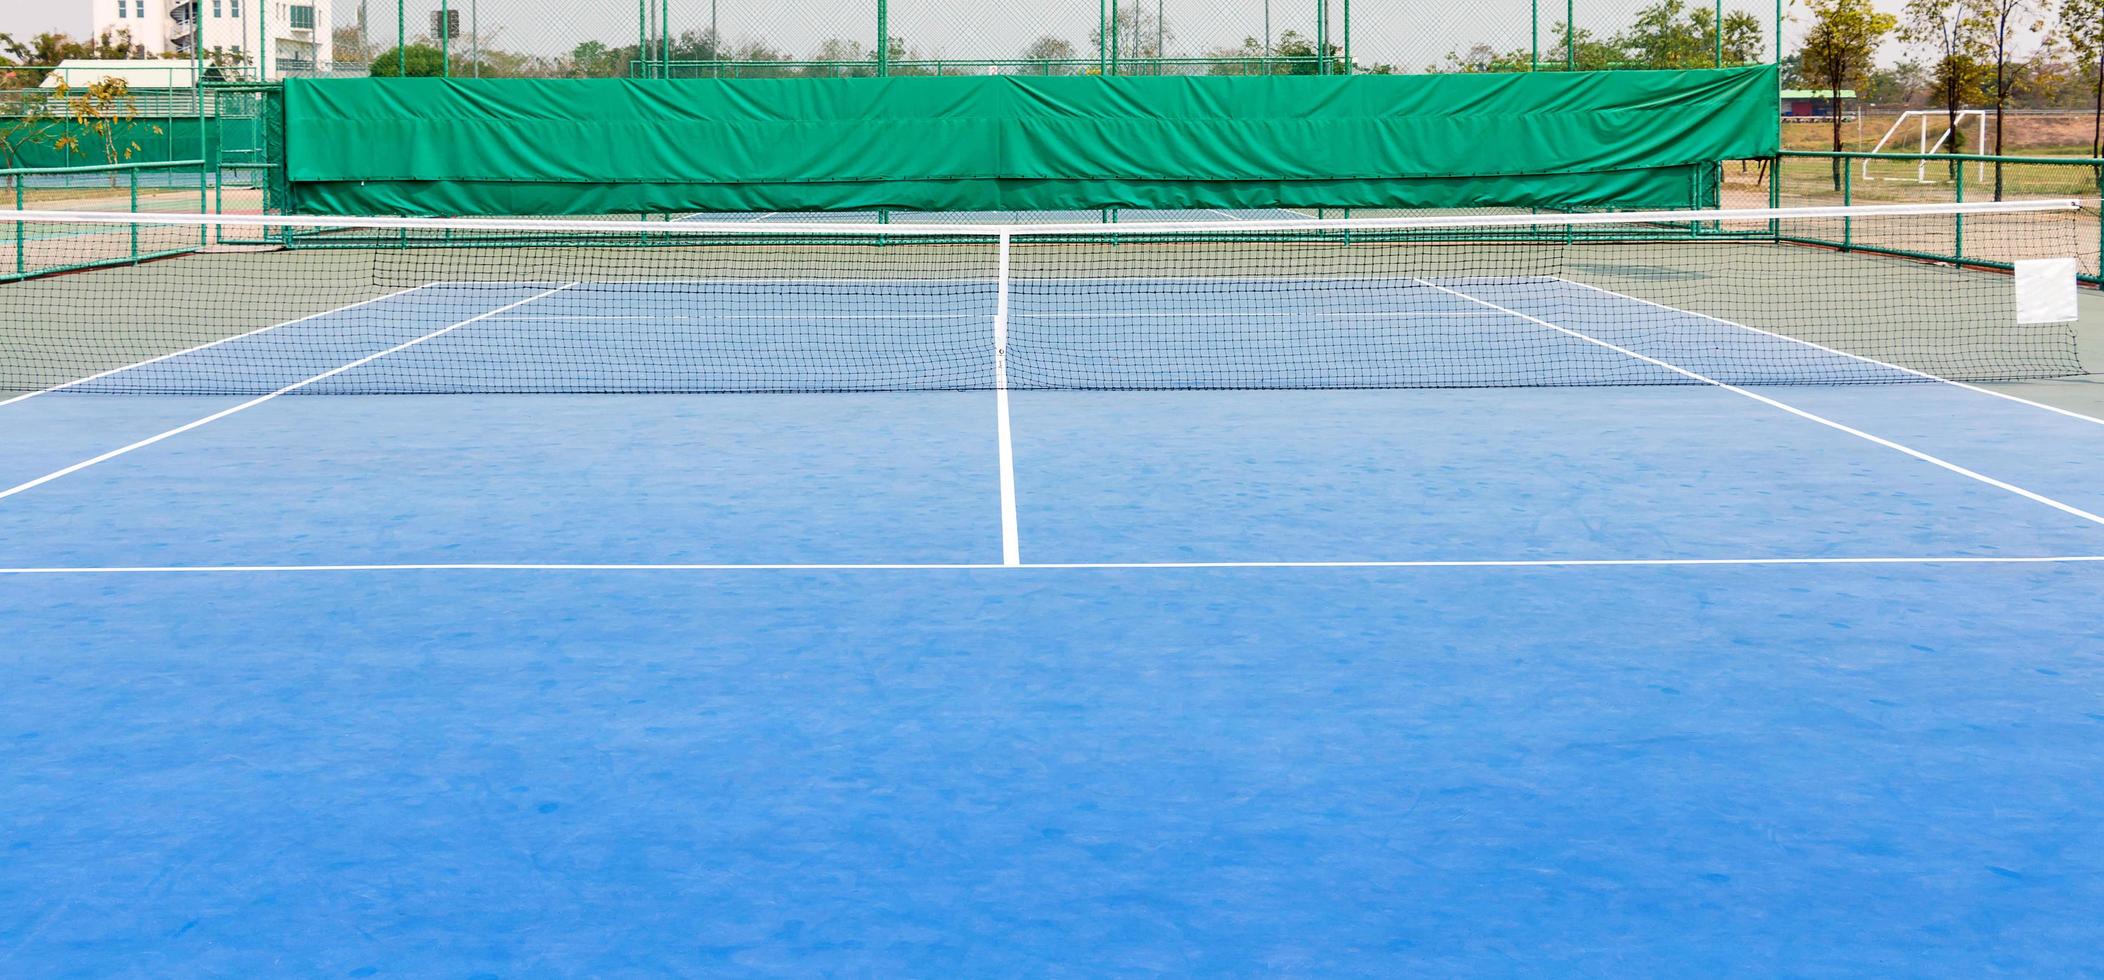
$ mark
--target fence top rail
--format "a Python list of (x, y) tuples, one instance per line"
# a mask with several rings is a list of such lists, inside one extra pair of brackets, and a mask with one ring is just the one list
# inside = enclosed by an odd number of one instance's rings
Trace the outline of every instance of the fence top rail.
[(1854, 160), (1933, 161), (1996, 163), (2027, 165), (2057, 165), (2091, 167), (2104, 166), (2104, 158), (2061, 156), (2003, 156), (1955, 153), (1900, 153), (1890, 152), (1783, 150), (1780, 155), (1787, 157), (1840, 159)]
[[(1035, 66), (1046, 65), (1092, 67), (1100, 63), (1096, 57), (995, 58), (911, 58), (891, 59), (884, 62), (892, 67), (981, 66)], [(723, 66), (766, 66), (799, 67), (815, 66), (872, 67), (878, 63), (873, 57), (856, 60), (830, 59), (674, 59), (667, 61), (646, 58), (631, 59), (631, 63), (669, 66), (677, 68)], [(1216, 65), (1271, 62), (1282, 63), (1320, 63), (1324, 58), (1318, 55), (1237, 55), (1230, 56), (1121, 56), (1119, 61), (1171, 64)], [(1333, 56), (1331, 60), (1341, 60), (1341, 56)]]
[(169, 169), (174, 168), (197, 169), (205, 166), (206, 161), (199, 159), (149, 162), (138, 162), (52, 167), (24, 167), (0, 169), (0, 177), (27, 176), (54, 174), (109, 172), (150, 169)]

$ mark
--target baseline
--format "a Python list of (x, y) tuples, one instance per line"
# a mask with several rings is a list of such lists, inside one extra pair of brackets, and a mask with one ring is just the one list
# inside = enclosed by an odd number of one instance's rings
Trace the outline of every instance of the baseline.
[(430, 571), (545, 572), (881, 572), (1160, 570), (1251, 569), (1538, 569), (1636, 567), (1881, 566), (1944, 565), (2035, 565), (2104, 563), (2104, 555), (2043, 555), (2035, 556), (1929, 556), (1688, 558), (1335, 561), (1061, 562), (1034, 563), (401, 563), (0, 567), (0, 576), (108, 575)]

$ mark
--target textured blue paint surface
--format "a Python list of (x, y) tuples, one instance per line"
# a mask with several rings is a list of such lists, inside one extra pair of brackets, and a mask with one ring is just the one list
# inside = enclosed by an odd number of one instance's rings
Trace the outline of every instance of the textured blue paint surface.
[(781, 573), (352, 573), (0, 580), (4, 833), (0, 880), (0, 967), (13, 974), (427, 975), (712, 972), (955, 974), (1586, 972), (1625, 974), (2081, 972), (2098, 966), (2104, 673), (2095, 632), (2104, 568), (1852, 568)]
[[(2104, 563), (1985, 565), (1410, 568), (254, 572), (0, 575), (0, 975), (868, 975), (2079, 974), (2103, 970)], [(1714, 387), (1576, 389), (1013, 394), (1020, 533), (1025, 562), (2012, 557), (2104, 555), (2104, 527)], [(0, 501), (0, 567), (471, 562), (991, 563), (1000, 555), (991, 393), (282, 398)], [(1764, 393), (2083, 507), (2098, 509), (2104, 427), (1944, 386), (1765, 388)], [(232, 398), (47, 396), (0, 408), (0, 471), (9, 485), (232, 404)]]

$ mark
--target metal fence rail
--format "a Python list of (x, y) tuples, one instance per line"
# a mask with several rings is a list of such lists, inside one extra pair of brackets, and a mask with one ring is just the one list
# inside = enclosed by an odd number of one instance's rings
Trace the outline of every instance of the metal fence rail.
[[(2098, 221), (2099, 204), (2104, 201), (2104, 158), (1951, 154), (1784, 151), (1772, 166), (1768, 184), (1769, 206), (1837, 204), (1930, 203), (2055, 198), (2081, 199), (2090, 204), (2081, 217), (2087, 226), (2080, 259), (2083, 282), (2104, 287), (2104, 221)], [(2018, 259), (2050, 257), (2025, 253), (2021, 234), (1969, 235), (1966, 216), (1954, 215), (1942, 250), (1923, 250), (1917, 242), (1904, 249), (1861, 236), (1845, 222), (1834, 226), (1832, 236), (1806, 239), (1807, 243), (1967, 266), (2007, 270)], [(1916, 177), (1925, 167), (1939, 179), (1925, 180)]]
[[(149, 212), (206, 212), (212, 209), (206, 160), (199, 159), (143, 163), (126, 163), (70, 167), (0, 169), (0, 183), (13, 210), (67, 209), (135, 214)], [(76, 227), (40, 227), (33, 236), (28, 224), (8, 221), (6, 231), (11, 260), (0, 271), (0, 282), (87, 268), (136, 263), (195, 250), (209, 243), (201, 231), (84, 225)]]

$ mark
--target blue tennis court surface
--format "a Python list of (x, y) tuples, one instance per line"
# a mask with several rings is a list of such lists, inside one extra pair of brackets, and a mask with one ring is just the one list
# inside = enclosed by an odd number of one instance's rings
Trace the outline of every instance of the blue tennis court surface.
[[(1551, 276), (1327, 282), (1295, 291), (1261, 279), (1016, 280), (1007, 305), (971, 278), (797, 285), (798, 315), (741, 311), (707, 283), (429, 282), (0, 405), (0, 726), (6, 857), (0, 864), (0, 971), (13, 975), (1138, 974), (2081, 974), (2098, 969), (2104, 813), (2104, 423)], [(1250, 351), (1310, 390), (1242, 391)], [(699, 364), (742, 394), (668, 394)], [(1173, 315), (1142, 349), (1105, 343)], [(1524, 373), (1554, 350), (1560, 387)], [(905, 375), (870, 340), (916, 351)]]

